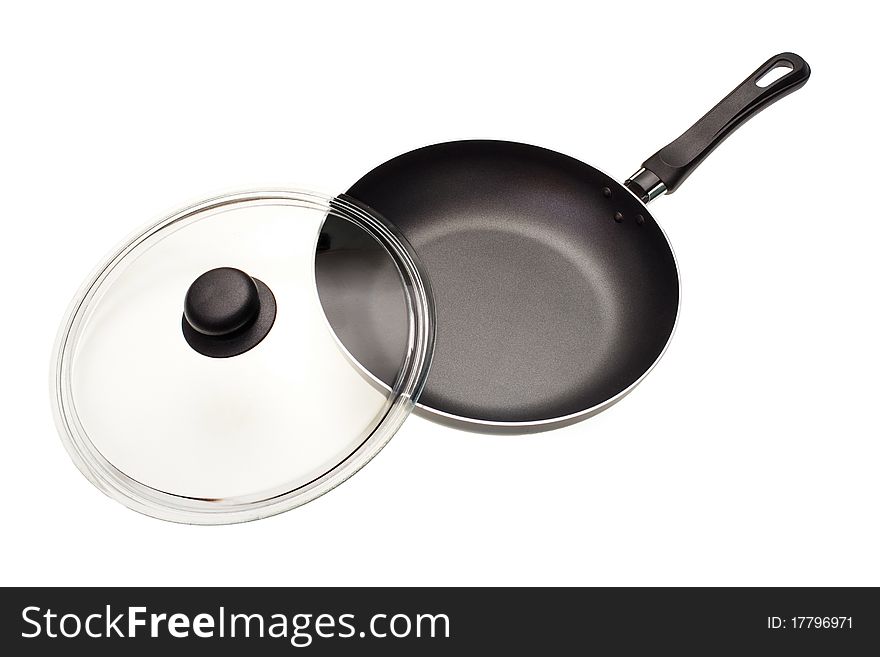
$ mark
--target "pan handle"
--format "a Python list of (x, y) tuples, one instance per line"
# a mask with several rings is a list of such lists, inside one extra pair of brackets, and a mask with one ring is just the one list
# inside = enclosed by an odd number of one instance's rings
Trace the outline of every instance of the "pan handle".
[[(643, 163), (642, 168), (626, 181), (625, 185), (646, 203), (664, 193), (672, 193), (718, 145), (744, 123), (781, 98), (803, 86), (810, 76), (810, 67), (804, 59), (794, 53), (786, 52), (772, 57), (678, 138), (654, 154)], [(790, 68), (788, 72), (771, 82), (763, 85), (765, 75), (778, 68)]]

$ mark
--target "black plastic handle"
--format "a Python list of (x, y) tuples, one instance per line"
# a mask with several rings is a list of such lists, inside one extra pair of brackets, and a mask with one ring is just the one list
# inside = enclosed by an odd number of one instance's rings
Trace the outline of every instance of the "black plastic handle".
[[(793, 53), (785, 52), (772, 57), (678, 138), (646, 160), (642, 166), (645, 171), (633, 176), (626, 184), (638, 195), (646, 201), (654, 197), (651, 189), (662, 189), (661, 182), (667, 193), (672, 193), (720, 143), (744, 123), (781, 98), (803, 86), (810, 76), (810, 68), (804, 59)], [(792, 68), (789, 72), (764, 87), (758, 86), (758, 81), (770, 71), (780, 66)]]

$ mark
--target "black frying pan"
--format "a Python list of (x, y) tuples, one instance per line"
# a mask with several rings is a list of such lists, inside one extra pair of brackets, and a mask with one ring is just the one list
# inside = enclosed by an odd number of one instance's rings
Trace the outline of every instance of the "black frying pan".
[[(651, 370), (668, 345), (679, 311), (679, 276), (670, 244), (645, 205), (660, 194), (674, 192), (695, 167), (735, 129), (777, 100), (804, 85), (811, 74), (808, 64), (796, 54), (784, 53), (770, 59), (680, 137), (645, 161), (641, 169), (622, 185), (595, 168), (563, 154), (524, 144), (499, 141), (460, 141), (425, 147), (395, 158), (371, 171), (352, 186), (346, 195), (378, 211), (399, 228), (418, 254), (433, 283), (437, 317), (435, 357), (419, 407), (433, 418), (479, 430), (521, 432), (542, 430), (586, 418), (622, 398)], [(380, 270), (387, 258), (375, 257), (339, 222), (328, 221), (322, 238), (352, 247), (332, 250), (336, 258), (316, 258), (318, 290), (330, 323), (343, 343), (361, 363), (385, 382), (398, 367), (403, 326), (398, 298), (380, 293), (394, 274)], [(756, 83), (778, 66), (792, 70), (764, 87)]]

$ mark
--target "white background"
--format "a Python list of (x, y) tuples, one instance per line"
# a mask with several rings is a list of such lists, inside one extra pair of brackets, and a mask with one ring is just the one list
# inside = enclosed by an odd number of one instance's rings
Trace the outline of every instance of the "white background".
[[(1, 584), (223, 585), (634, 584), (880, 585), (878, 354), (877, 72), (876, 15), (871, 3), (741, 2), (716, 8), (710, 3), (554, 3), (531, 3), (163, 3), (17, 3), (0, 15), (0, 184), (2, 188), (2, 478)], [(454, 431), (413, 417), (372, 464), (338, 489), (301, 509), (260, 522), (216, 528), (180, 526), (139, 516), (98, 493), (74, 468), (55, 433), (48, 398), (48, 368), (56, 328), (79, 283), (105, 253), (133, 229), (193, 200), (244, 187), (299, 186), (336, 194), (384, 159), (429, 143), (467, 137), (525, 141), (565, 152), (623, 179), (770, 56), (785, 49), (800, 53), (813, 65), (810, 84), (761, 115), (720, 147), (676, 194), (651, 205), (678, 255), (684, 293), (678, 330), (664, 360), (632, 395), (605, 413), (568, 429), (525, 437), (493, 437)]]

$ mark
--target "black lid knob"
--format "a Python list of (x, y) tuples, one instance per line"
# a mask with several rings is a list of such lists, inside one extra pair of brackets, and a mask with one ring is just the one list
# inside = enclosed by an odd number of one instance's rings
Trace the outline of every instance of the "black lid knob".
[(233, 333), (249, 325), (259, 315), (260, 303), (256, 284), (250, 276), (238, 269), (225, 267), (211, 270), (198, 277), (192, 284), (185, 295), (184, 314), (187, 321), (197, 331), (208, 336), (220, 336)]
[(201, 354), (212, 357), (229, 357), (243, 353), (254, 347), (266, 336), (274, 322), (276, 307), (274, 296), (267, 286), (239, 269), (224, 267), (205, 272), (193, 282), (186, 293), (184, 303), (183, 328), (184, 336), (190, 346)]

